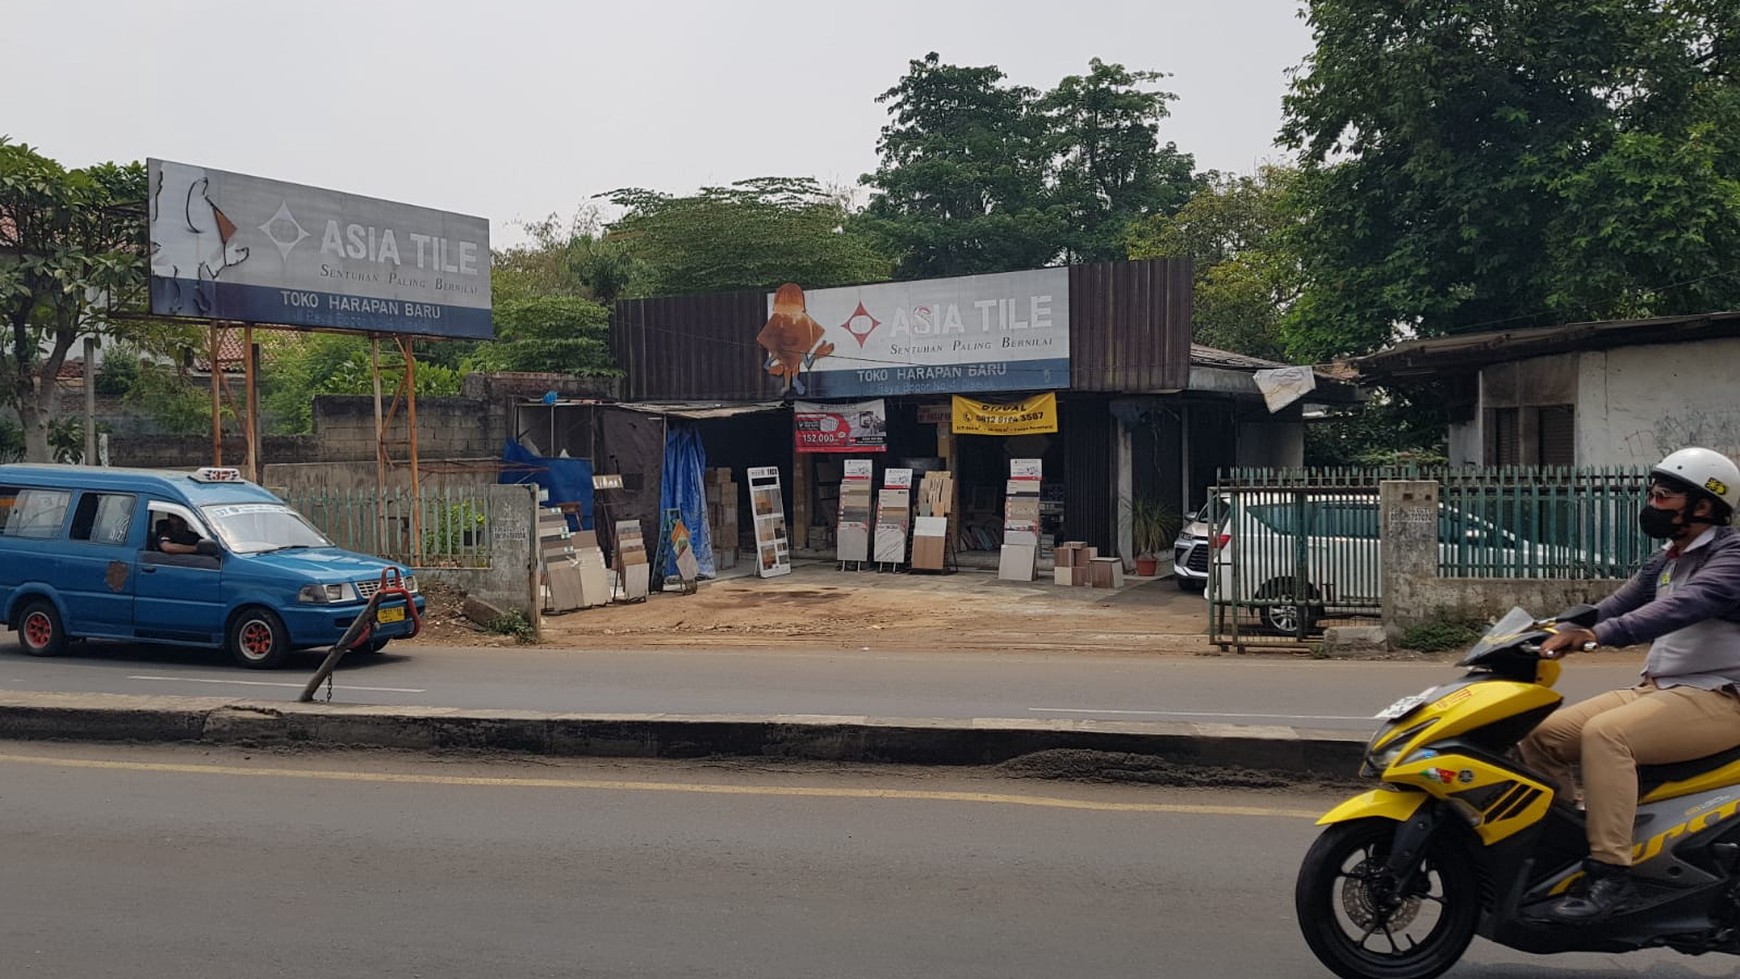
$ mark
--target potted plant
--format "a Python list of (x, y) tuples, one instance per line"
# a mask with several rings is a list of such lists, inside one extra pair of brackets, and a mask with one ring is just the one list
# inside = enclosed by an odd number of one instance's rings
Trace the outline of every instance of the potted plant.
[(1149, 498), (1133, 501), (1130, 508), (1133, 544), (1136, 552), (1135, 563), (1137, 577), (1152, 577), (1157, 574), (1159, 558), (1177, 535), (1181, 522), (1179, 514), (1164, 504)]

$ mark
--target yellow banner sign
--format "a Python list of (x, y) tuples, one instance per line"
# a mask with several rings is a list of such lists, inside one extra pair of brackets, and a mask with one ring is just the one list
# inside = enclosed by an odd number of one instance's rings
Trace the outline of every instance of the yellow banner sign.
[(958, 396), (952, 398), (954, 434), (1007, 435), (1054, 433), (1058, 431), (1056, 397), (1054, 393), (1046, 393), (1013, 403), (989, 403)]

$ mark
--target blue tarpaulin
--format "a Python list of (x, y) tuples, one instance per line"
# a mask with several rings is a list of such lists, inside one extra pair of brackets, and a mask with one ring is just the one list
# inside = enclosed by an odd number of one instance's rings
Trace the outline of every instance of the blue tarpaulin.
[[(716, 576), (716, 562), (706, 515), (706, 505), (703, 472), (705, 468), (705, 449), (695, 424), (670, 420), (668, 424), (660, 498), (661, 510), (678, 509), (688, 530), (701, 577), (711, 578)], [(674, 579), (678, 577), (674, 555), (666, 560), (665, 575)]]
[(546, 506), (574, 503), (579, 504), (579, 527), (572, 527), (576, 520), (570, 515), (571, 529), (593, 529), (593, 465), (588, 459), (535, 456), (516, 441), (511, 440), (506, 443), (503, 455), (504, 468), (497, 482), (503, 484), (533, 483), (549, 491)]

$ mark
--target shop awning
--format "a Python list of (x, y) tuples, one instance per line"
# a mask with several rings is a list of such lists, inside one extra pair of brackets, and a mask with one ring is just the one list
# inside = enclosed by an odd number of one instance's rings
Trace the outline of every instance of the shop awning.
[(780, 402), (724, 403), (664, 402), (615, 403), (609, 407), (651, 414), (677, 417), (695, 420), (728, 418), (765, 412), (790, 411), (790, 406)]

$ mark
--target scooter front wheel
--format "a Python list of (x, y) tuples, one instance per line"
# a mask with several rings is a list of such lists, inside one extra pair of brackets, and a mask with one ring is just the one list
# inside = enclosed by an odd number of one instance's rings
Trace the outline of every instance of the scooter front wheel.
[(1479, 883), (1470, 861), (1442, 836), (1432, 840), (1422, 853), (1410, 887), (1398, 893), (1386, 868), (1398, 824), (1388, 819), (1366, 819), (1333, 825), (1324, 831), (1305, 856), (1295, 888), (1295, 909), (1304, 939), (1321, 962), (1343, 979), (1432, 979), (1449, 969), (1462, 955), (1475, 933), (1479, 911)]

